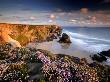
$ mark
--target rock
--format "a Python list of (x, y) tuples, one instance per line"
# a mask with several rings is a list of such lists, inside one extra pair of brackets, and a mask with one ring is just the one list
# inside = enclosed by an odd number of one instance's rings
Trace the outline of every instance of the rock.
[(6, 42), (10, 44), (14, 47), (21, 47), (20, 43), (16, 40), (12, 39), (9, 35), (7, 31), (1, 30), (1, 32), (0, 37)]
[(62, 36), (59, 41), (61, 43), (71, 43), (70, 37), (65, 33), (63, 33)]
[(81, 64), (87, 64), (87, 62), (86, 58), (81, 58), (80, 61)]
[(76, 57), (73, 57), (73, 61), (78, 64), (80, 63), (80, 58)]
[(20, 43), (17, 41), (13, 39), (12, 40), (11, 39), (9, 43), (14, 47), (21, 47)]
[(47, 36), (47, 41), (54, 41), (52, 40), (57, 39), (57, 35), (55, 33), (51, 34), (48, 38)]
[(57, 35), (56, 35), (53, 33), (50, 37), (54, 39), (57, 39)]
[(102, 62), (107, 60), (107, 57), (110, 57), (110, 48), (109, 50), (100, 52), (101, 53), (93, 54), (95, 55), (91, 56), (92, 60), (99, 61), (97, 62)]
[[(44, 64), (40, 63), (28, 63), (28, 68), (29, 66), (28, 70), (29, 69), (28, 71), (31, 77), (28, 79), (32, 80), (36, 80), (43, 79), (43, 75), (41, 71), (42, 65)], [(37, 69), (37, 70), (36, 71), (36, 69)]]
[(94, 55), (91, 57), (93, 61), (96, 60), (94, 61), (102, 62), (107, 60), (107, 58), (103, 55), (95, 55), (97, 54)]
[(92, 67), (97, 67), (98, 66), (96, 62), (92, 62), (94, 63), (90, 63), (89, 66)]
[(99, 54), (102, 55), (109, 57), (110, 57), (110, 48), (109, 50), (100, 52)]

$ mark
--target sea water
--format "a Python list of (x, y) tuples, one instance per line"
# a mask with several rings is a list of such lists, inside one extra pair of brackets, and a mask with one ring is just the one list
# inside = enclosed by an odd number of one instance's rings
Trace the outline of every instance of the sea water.
[(72, 42), (73, 42), (77, 45), (79, 45), (79, 47), (80, 47), (87, 51), (92, 52), (101, 52), (101, 51), (110, 49), (110, 28), (108, 27), (95, 27), (97, 28), (93, 27), (94, 28), (90, 27), (86, 28), (88, 27), (83, 28), (85, 27), (64, 27), (63, 32), (67, 33), (71, 38)]
[[(102, 51), (106, 51), (106, 50), (110, 49), (110, 28), (108, 27), (85, 27), (87, 28), (83, 27), (64, 27), (63, 32), (68, 34), (70, 37), (73, 43), (71, 44), (73, 45), (77, 45), (77, 47), (78, 47), (82, 50), (92, 53), (91, 55)], [(108, 58), (106, 62), (102, 62), (108, 65), (110, 65), (110, 58)]]

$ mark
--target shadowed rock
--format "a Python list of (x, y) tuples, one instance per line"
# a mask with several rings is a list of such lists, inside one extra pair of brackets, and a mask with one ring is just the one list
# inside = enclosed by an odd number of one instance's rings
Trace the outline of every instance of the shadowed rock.
[(99, 61), (97, 62), (102, 62), (107, 60), (107, 57), (110, 57), (110, 48), (109, 50), (100, 52), (101, 53), (93, 54), (95, 55), (91, 56), (92, 60)]
[(58, 42), (63, 43), (71, 43), (70, 37), (65, 33), (63, 33), (62, 36)]

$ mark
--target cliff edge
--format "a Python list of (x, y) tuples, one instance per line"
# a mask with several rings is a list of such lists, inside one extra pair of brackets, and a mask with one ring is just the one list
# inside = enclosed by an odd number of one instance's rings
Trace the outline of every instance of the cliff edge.
[(18, 46), (16, 47), (24, 46), (30, 42), (34, 40), (37, 41), (43, 41), (47, 40), (47, 38), (51, 37), (53, 34), (57, 36), (58, 36), (60, 35), (62, 30), (59, 26), (55, 25), (35, 25), (19, 24), (12, 24), (4, 23), (0, 23), (0, 44), (6, 43), (8, 42), (12, 44)]

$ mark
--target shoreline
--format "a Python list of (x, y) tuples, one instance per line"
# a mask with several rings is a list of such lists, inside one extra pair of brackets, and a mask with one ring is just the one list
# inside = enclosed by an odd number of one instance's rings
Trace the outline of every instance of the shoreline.
[[(80, 46), (76, 44), (76, 41), (75, 44), (73, 39), (71, 44), (61, 43), (58, 42), (58, 39), (56, 39), (52, 41), (46, 41), (39, 43), (41, 42), (36, 43), (32, 42), (34, 43), (29, 43), (28, 47), (32, 47), (37, 49), (41, 49), (50, 51), (55, 54), (67, 54), (68, 55), (77, 57), (82, 58), (86, 58), (89, 63), (90, 63), (94, 62), (91, 57), (92, 56), (95, 54), (100, 53), (100, 51), (94, 52), (93, 50), (93, 52), (85, 48), (83, 48)], [(110, 61), (109, 60), (110, 58), (107, 58), (107, 61), (100, 62), (103, 64), (108, 65), (110, 66)], [(102, 50), (104, 51), (108, 50), (107, 48), (106, 50)]]
[(71, 44), (62, 43), (56, 42), (59, 40), (54, 40), (52, 41), (47, 42), (35, 43), (29, 43), (26, 47), (34, 48), (39, 49), (47, 50), (55, 54), (66, 54), (70, 56), (73, 56), (81, 58), (86, 58), (89, 63), (93, 62), (90, 57), (91, 54), (93, 54), (86, 51), (80, 49), (74, 48), (73, 48)]

